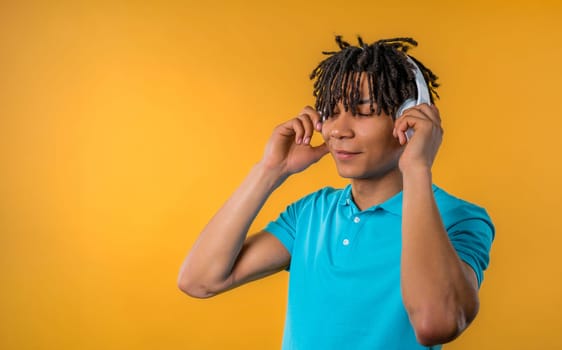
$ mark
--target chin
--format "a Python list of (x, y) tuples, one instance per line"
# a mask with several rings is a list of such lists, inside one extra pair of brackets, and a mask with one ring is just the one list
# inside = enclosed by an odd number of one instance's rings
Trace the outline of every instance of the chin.
[(343, 167), (338, 167), (337, 170), (340, 177), (348, 179), (356, 179), (358, 180), (383, 178), (393, 171), (398, 169), (396, 165), (396, 167), (389, 166), (384, 168), (378, 169), (351, 169)]
[(348, 179), (362, 179), (370, 177), (367, 173), (353, 169), (344, 169), (338, 168), (338, 173), (340, 177)]

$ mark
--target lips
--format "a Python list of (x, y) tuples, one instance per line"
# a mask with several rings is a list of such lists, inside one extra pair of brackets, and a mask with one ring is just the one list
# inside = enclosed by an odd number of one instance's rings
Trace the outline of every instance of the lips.
[(333, 151), (335, 157), (341, 160), (348, 160), (353, 158), (360, 154), (362, 152), (356, 152), (345, 150), (339, 150), (337, 149)]

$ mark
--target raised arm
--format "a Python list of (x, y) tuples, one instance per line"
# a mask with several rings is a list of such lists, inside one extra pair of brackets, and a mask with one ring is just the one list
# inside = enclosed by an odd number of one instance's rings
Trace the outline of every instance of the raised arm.
[(178, 278), (178, 285), (181, 290), (193, 297), (207, 298), (245, 283), (271, 274), (281, 270), (289, 264), (290, 254), (274, 236), (266, 232), (262, 232), (247, 238), (248, 229), (270, 194), (290, 176), (303, 170), (323, 157), (327, 152), (327, 147), (323, 145), (316, 147), (309, 146), (314, 130), (319, 131), (321, 127), (319, 115), (310, 107), (306, 107), (298, 116), (276, 127), (268, 143), (262, 160), (254, 166), (245, 180), (214, 216), (202, 231), (183, 263)]
[(402, 235), (401, 279), (403, 300), (419, 342), (427, 346), (449, 342), (458, 336), (476, 316), (479, 305), (477, 281), (475, 272), (459, 258), (446, 232), (433, 196), (432, 185), (431, 167), (441, 142), (442, 136), (441, 121), (436, 106), (420, 105), (408, 111), (395, 123), (395, 136), (399, 137), (402, 144), (407, 144), (403, 134), (407, 128), (413, 128), (415, 132), (405, 149), (399, 164), (403, 179), (403, 212)]

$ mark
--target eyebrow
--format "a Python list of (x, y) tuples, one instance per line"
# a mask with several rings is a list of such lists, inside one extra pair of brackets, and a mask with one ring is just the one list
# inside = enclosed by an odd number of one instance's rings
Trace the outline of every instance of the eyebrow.
[(371, 103), (370, 99), (362, 99), (364, 100), (359, 100), (358, 103), (360, 105), (365, 104), (369, 104)]

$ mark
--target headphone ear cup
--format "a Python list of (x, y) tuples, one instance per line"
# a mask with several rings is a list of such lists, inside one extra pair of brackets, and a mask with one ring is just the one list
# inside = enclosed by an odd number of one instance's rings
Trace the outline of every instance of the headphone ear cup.
[[(415, 76), (417, 92), (417, 97), (408, 99), (398, 108), (395, 116), (395, 120), (401, 117), (405, 110), (407, 109), (423, 103), (431, 104), (429, 92), (422, 73), (419, 68), (413, 60), (409, 56), (405, 56), (412, 65), (413, 65), (414, 69), (413, 69)], [(414, 131), (412, 128), (408, 128), (405, 133), (408, 142), (413, 135)]]
[[(399, 118), (403, 113), (406, 109), (413, 107), (417, 105), (416, 100), (412, 98), (410, 98), (405, 101), (398, 109), (395, 116), (395, 120)], [(405, 133), (407, 140), (409, 141), (413, 135), (414, 131), (412, 128), (408, 128)]]
[(395, 119), (398, 119), (403, 113), (406, 109), (413, 107), (416, 105), (416, 100), (412, 98), (411, 98), (409, 99), (408, 99), (398, 108), (396, 113), (395, 115)]

